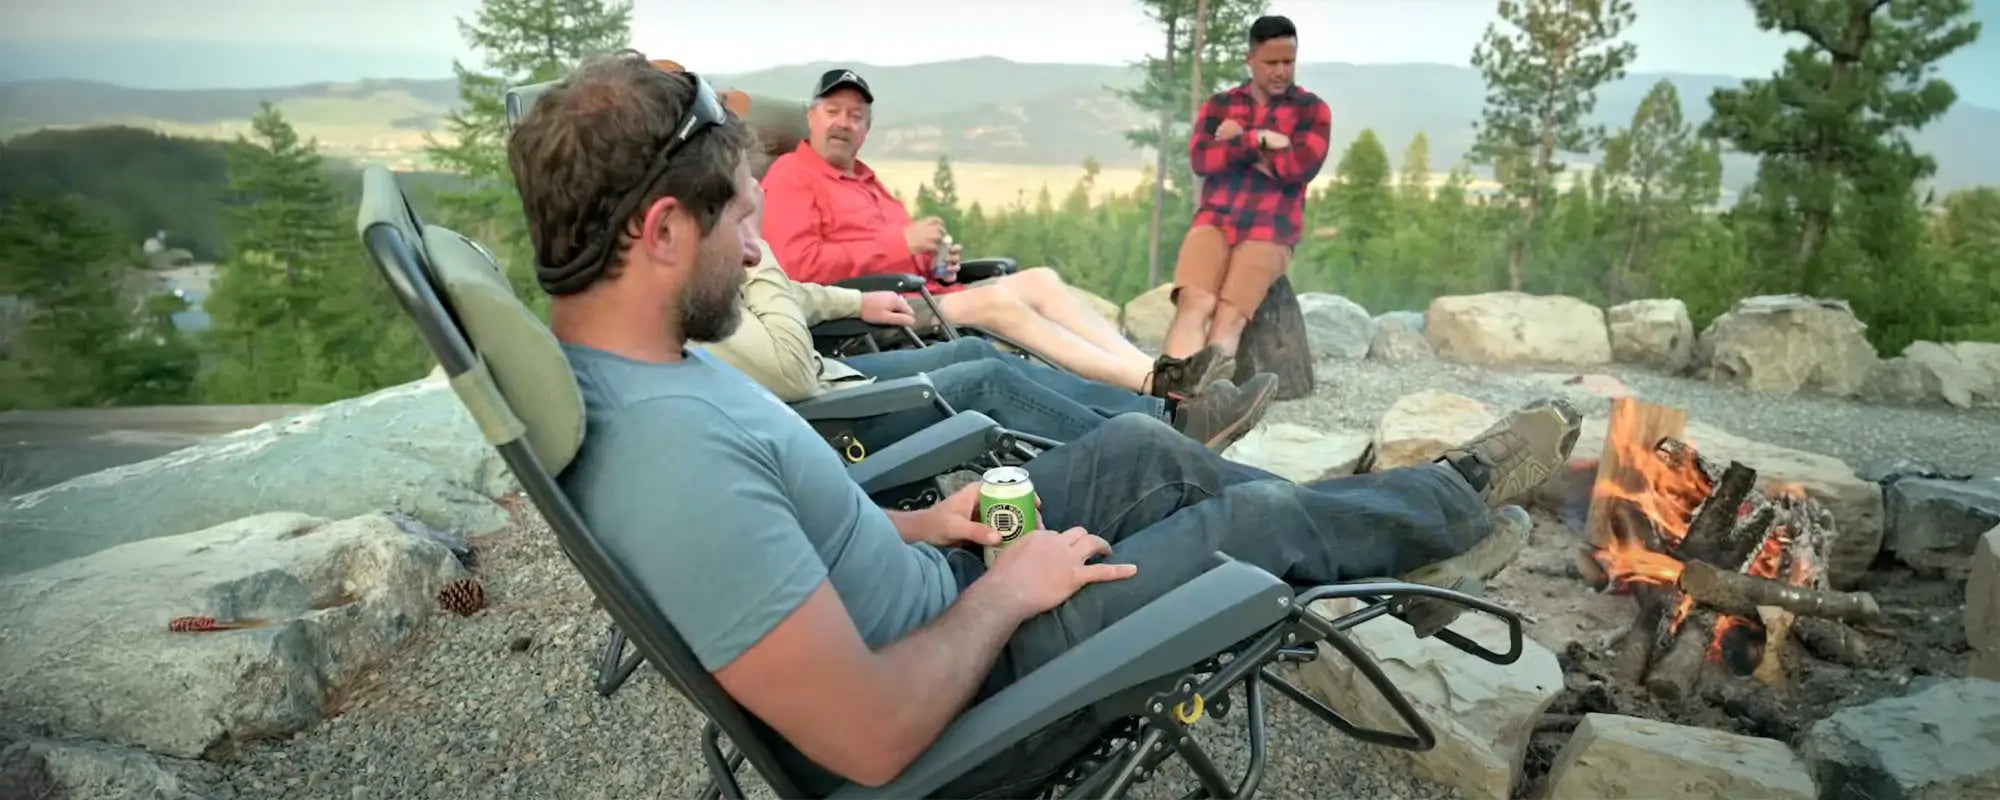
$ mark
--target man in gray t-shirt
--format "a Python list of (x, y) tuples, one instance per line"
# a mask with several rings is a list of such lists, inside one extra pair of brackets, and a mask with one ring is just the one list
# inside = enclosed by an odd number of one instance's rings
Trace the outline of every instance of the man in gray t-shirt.
[[(878, 785), (900, 773), (962, 709), (1205, 570), (1218, 550), (1301, 585), (1397, 574), (1437, 585), (1464, 586), (1497, 572), (1527, 536), (1527, 516), (1512, 505), (1566, 461), (1581, 420), (1562, 402), (1534, 402), (1431, 464), (1302, 485), (1221, 458), (1153, 417), (1125, 414), (1031, 462), (1047, 529), (1028, 533), (986, 568), (976, 551), (998, 535), (972, 521), (973, 487), (920, 512), (876, 508), (806, 422), (741, 374), (686, 347), (726, 337), (738, 322), (741, 273), (759, 254), (747, 222), (760, 196), (744, 161), (748, 137), (701, 83), (625, 54), (591, 60), (543, 94), (509, 141), (509, 158), (534, 242), (539, 282), (552, 296), (551, 321), (587, 403), (587, 430), (581, 451), (559, 479), (596, 537), (675, 626), (725, 691), (782, 737), (807, 789), (824, 789), (838, 779)], [(1032, 782), (1098, 732), (1074, 719), (1037, 750), (1005, 753), (939, 793), (956, 797), (1010, 778)], [(1422, 636), (1450, 618), (1421, 603), (1409, 615)]]

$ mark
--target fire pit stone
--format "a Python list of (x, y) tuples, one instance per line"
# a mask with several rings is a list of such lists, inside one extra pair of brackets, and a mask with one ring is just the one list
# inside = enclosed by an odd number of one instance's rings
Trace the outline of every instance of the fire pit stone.
[[(1414, 772), (1457, 789), (1466, 797), (1505, 800), (1520, 781), (1526, 748), (1538, 720), (1565, 684), (1557, 656), (1531, 638), (1524, 639), (1521, 659), (1507, 666), (1494, 665), (1431, 638), (1416, 639), (1406, 624), (1392, 618), (1380, 618), (1355, 627), (1348, 634), (1355, 644), (1370, 656), (1436, 732), (1437, 746), (1428, 752), (1385, 750), (1391, 757), (1404, 760)], [(1300, 667), (1303, 685), (1335, 710), (1364, 726), (1401, 731), (1402, 724), (1371, 686), (1338, 652), (1322, 643), (1318, 661)], [(1489, 616), (1468, 611), (1449, 628), (1490, 648), (1505, 648), (1507, 626)], [(1355, 600), (1322, 601), (1316, 609), (1331, 619), (1356, 607)]]
[(1379, 419), (1370, 451), (1364, 458), (1360, 471), (1377, 472), (1398, 467), (1420, 464), (1437, 458), (1448, 448), (1462, 443), (1482, 433), (1497, 420), (1493, 410), (1478, 401), (1463, 396), (1437, 390), (1424, 390), (1401, 396)]
[(1962, 480), (1926, 477), (1901, 477), (1888, 484), (1885, 490), (1886, 532), (1884, 546), (1904, 563), (1922, 569), (1939, 569), (1963, 575), (1981, 534), (2000, 524), (2000, 478), (1991, 477)]
[(1594, 800), (1617, 797), (1641, 797), (1671, 800), (1682, 798), (1767, 798), (1773, 800), (1814, 800), (1817, 791), (1803, 761), (1780, 741), (1621, 715), (1587, 713), (1554, 762), (1547, 777), (1547, 800)]
[(2000, 796), (2000, 682), (1974, 678), (1940, 680), (1912, 694), (1840, 710), (1811, 727), (1802, 748), (1820, 786), (1829, 787), (1828, 800), (1919, 800)]
[(1974, 675), (2000, 681), (2000, 526), (1996, 526), (1981, 538), (1974, 554), (1970, 577), (1966, 586), (1966, 606), (1964, 616), (1966, 639), (1974, 650), (1972, 670)]

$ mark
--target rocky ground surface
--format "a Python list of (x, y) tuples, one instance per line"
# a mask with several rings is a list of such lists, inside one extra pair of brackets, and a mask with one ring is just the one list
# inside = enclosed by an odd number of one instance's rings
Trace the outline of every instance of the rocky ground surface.
[[(697, 715), (647, 667), (611, 699), (597, 697), (590, 684), (607, 622), (531, 511), (521, 525), (482, 539), (479, 571), (492, 607), (470, 618), (443, 618), (376, 672), (334, 718), (288, 742), (247, 747), (223, 795), (328, 798), (420, 795), (428, 797), (542, 797), (692, 796), (702, 783)], [(1743, 436), (1833, 455), (1858, 465), (1919, 457), (1946, 471), (2000, 472), (2000, 418), (2000, 410), (1888, 407), (1810, 396), (1767, 402), (1736, 388), (1612, 366), (1592, 371), (1616, 376), (1641, 397), (1673, 406)], [(1454, 365), (1439, 360), (1410, 365), (1328, 360), (1318, 364), (1318, 395), (1275, 405), (1268, 419), (1327, 429), (1368, 430), (1398, 396), (1434, 387), (1505, 408), (1551, 392), (1572, 398), (1588, 415), (1606, 414), (1607, 400), (1561, 382), (1574, 373)], [(1414, 775), (1380, 748), (1359, 744), (1276, 696), (1267, 696), (1271, 742), (1265, 792), (1274, 797), (1454, 798), (1458, 791)], [(1496, 581), (1496, 594), (1532, 606), (1531, 629), (1553, 649), (1574, 632), (1613, 624), (1626, 612), (1617, 599), (1562, 592), (1577, 605), (1575, 619), (1546, 610), (1570, 605), (1541, 589), (1551, 582), (1544, 573), (1555, 571), (1567, 553), (1561, 525), (1543, 517), (1530, 554)], [(1248, 748), (1239, 711), (1207, 734), (1226, 771), (1242, 764)], [(1178, 797), (1185, 773), (1177, 767), (1143, 790), (1141, 796)]]
[[(537, 516), (516, 499), (495, 504), (513, 485), (442, 385), (411, 385), (306, 412), (277, 425), (192, 443), (203, 433), (112, 415), (77, 427), (0, 414), (0, 467), (26, 460), (48, 466), (14, 478), (23, 487), (166, 452), (172, 455), (27, 494), (0, 490), (0, 612), (0, 678), (33, 678), (48, 697), (95, 698), (126, 691), (130, 702), (35, 703), (21, 691), (0, 698), (0, 787), (63, 787), (76, 796), (222, 797), (692, 797), (704, 780), (697, 714), (648, 667), (610, 699), (591, 686), (608, 622)], [(1631, 364), (1691, 364), (1693, 334), (1676, 302), (1597, 314), (1577, 303), (1493, 296), (1441, 312), (1431, 337), (1372, 323), (1366, 311), (1336, 297), (1301, 298), (1318, 363), (1315, 396), (1273, 406), (1251, 452), (1284, 453), (1289, 477), (1351, 471), (1370, 438), (1397, 443), (1371, 455), (1377, 464), (1430, 458), (1418, 451), (1473, 434), (1485, 418), (1544, 395), (1566, 396), (1601, 426), (1616, 393), (1686, 410), (1693, 426), (1839, 459), (1832, 466), (1796, 454), (1756, 452), (1843, 503), (1881, 530), (1882, 492), (1866, 479), (1913, 465), (1944, 473), (2000, 475), (2000, 365), (1981, 346), (1865, 359), (1852, 318), (1816, 305), (1774, 316), (1751, 304), (1737, 334), (1704, 337), (1702, 364), (1742, 378), (1707, 381)], [(1552, 650), (1630, 619), (1630, 599), (1590, 593), (1563, 571), (1576, 542), (1568, 526), (1543, 508), (1526, 554), (1490, 582), (1494, 597), (1525, 612), (1534, 641), (1520, 666), (1495, 672), (1414, 640), (1390, 620), (1357, 628), (1356, 641), (1397, 675), (1448, 745), (1418, 761), (1356, 742), (1272, 694), (1266, 797), (1438, 798), (1506, 795), (1525, 732), (1562, 681)], [(1963, 544), (1983, 534), (1966, 612), (1972, 647), (2000, 677), (2000, 540), (1983, 490), (1967, 483), (1897, 493), (1949, 525), (1910, 513), (1888, 543), (1866, 549), (1911, 560), (1936, 550), (1964, 568)], [(2000, 748), (1922, 745), (1895, 749), (1906, 796), (1936, 775), (2000, 782)], [(486, 608), (463, 618), (433, 609), (436, 583), (456, 576), (468, 534)], [(166, 614), (255, 617), (262, 612), (280, 624), (212, 638), (165, 632)], [(1891, 722), (1936, 719), (1938, 710), (1979, 706), (1999, 688), (1953, 685), (1929, 705), (1867, 711)], [(1774, 767), (1713, 776), (1687, 796), (1762, 796), (1750, 773), (1802, 774), (1796, 758), (1778, 747)], [(1249, 752), (1240, 711), (1200, 729), (1225, 772), (1234, 774)], [(1691, 735), (1609, 718), (1591, 729), (1609, 753)], [(2000, 714), (1938, 726), (1946, 742), (2000, 742)], [(25, 719), (90, 730), (164, 755), (11, 727)], [(66, 641), (62, 613), (122, 623), (86, 648)], [(1317, 664), (1298, 670), (1312, 689), (1352, 702), (1351, 676)], [(1473, 366), (1431, 358), (1432, 347), (1514, 363), (1591, 363), (1591, 368)], [(121, 602), (71, 610), (43, 598), (95, 603), (77, 575), (119, 586)], [(1646, 762), (1675, 777), (1714, 760), (1706, 750), (1680, 761), (1647, 751)], [(1177, 798), (1188, 784), (1178, 764), (1136, 795)], [(1605, 795), (1615, 776), (1577, 774), (1578, 796)], [(274, 670), (304, 695), (256, 698)], [(151, 727), (118, 724), (119, 706), (141, 708)], [(316, 687), (329, 675), (337, 690), (323, 719)], [(1892, 752), (1843, 745), (1829, 728), (1827, 753)], [(1856, 731), (1898, 729), (1857, 710)], [(1851, 396), (1908, 396), (1914, 404), (1869, 404)], [(324, 525), (261, 516), (276, 510), (310, 515)], [(1940, 750), (1974, 759), (1949, 765), (1926, 762)], [(401, 534), (428, 527), (454, 533), (429, 539)], [(1775, 399), (1743, 388), (1751, 384), (1791, 396)]]

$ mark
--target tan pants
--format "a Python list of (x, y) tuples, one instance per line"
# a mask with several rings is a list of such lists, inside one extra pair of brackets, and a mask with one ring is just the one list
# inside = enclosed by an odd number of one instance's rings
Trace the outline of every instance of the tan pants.
[(1199, 224), (1191, 228), (1183, 240), (1173, 276), (1173, 296), (1177, 301), (1180, 289), (1194, 287), (1211, 293), (1246, 317), (1253, 316), (1273, 284), (1286, 272), (1293, 254), (1292, 247), (1266, 241), (1244, 240), (1231, 247), (1220, 228)]

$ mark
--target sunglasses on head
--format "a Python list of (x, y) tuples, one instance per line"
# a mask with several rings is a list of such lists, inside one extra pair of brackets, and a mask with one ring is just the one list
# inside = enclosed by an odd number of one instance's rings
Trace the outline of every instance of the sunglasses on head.
[[(672, 157), (697, 135), (727, 122), (730, 113), (707, 81), (692, 71), (663, 69), (663, 71), (676, 72), (687, 77), (694, 85), (694, 96), (666, 141), (660, 147), (646, 172), (615, 208), (611, 218), (615, 222), (578, 255), (575, 264), (593, 264), (613, 247), (624, 224), (637, 210), (649, 190), (669, 167)], [(645, 56), (629, 50), (627, 54), (643, 60)]]

